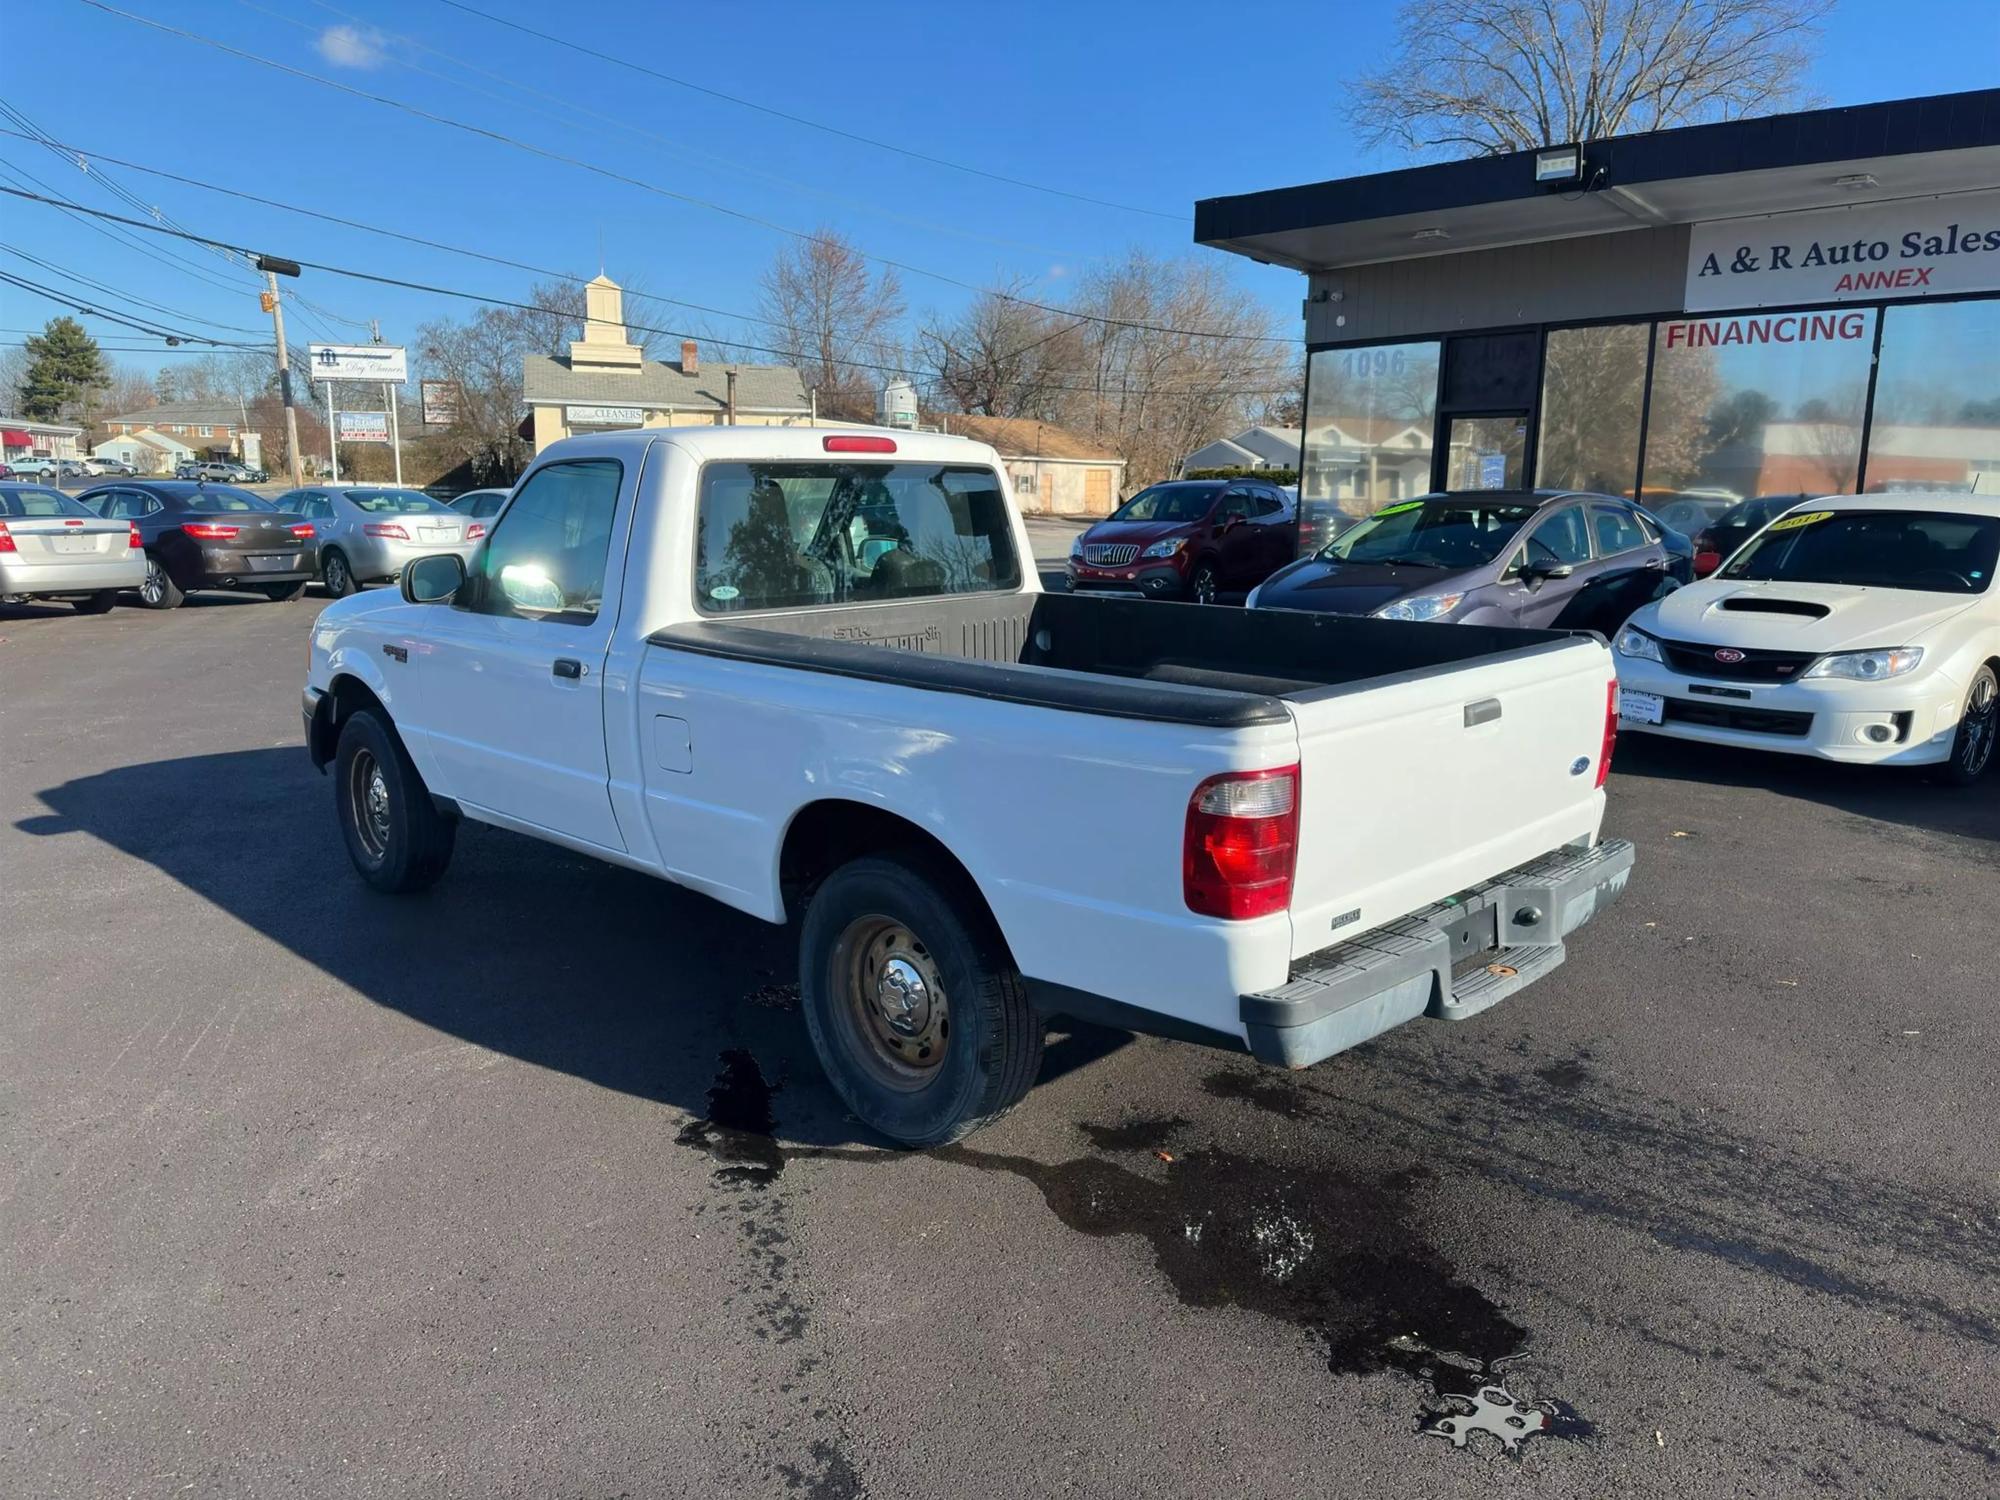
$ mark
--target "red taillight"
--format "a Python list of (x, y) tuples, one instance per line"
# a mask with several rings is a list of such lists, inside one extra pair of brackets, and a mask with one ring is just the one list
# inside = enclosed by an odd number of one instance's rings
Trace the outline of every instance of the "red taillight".
[(18, 550), (16, 542), (9, 532), (7, 525), (4, 521), (0, 521), (0, 553), (14, 553)]
[(190, 521), (182, 523), (181, 528), (186, 535), (201, 540), (233, 540), (240, 534), (238, 526), (215, 523)]
[(823, 449), (827, 452), (895, 453), (898, 449), (895, 440), (887, 437), (854, 435), (836, 435), (823, 438)]
[(300, 523), (292, 525), (289, 529), (291, 534), (297, 538), (310, 540), (314, 533), (314, 529), (310, 523)]
[(364, 523), (364, 534), (373, 537), (385, 538), (403, 541), (409, 541), (408, 533), (402, 525), (395, 523)]
[(1693, 567), (1696, 578), (1704, 578), (1714, 573), (1723, 560), (1720, 552), (1697, 550), (1694, 556)]
[(1606, 709), (1601, 747), (1596, 773), (1595, 787), (1602, 788), (1606, 783), (1612, 760), (1619, 716), (1619, 684), (1615, 678), (1608, 683)]
[(482, 523), (473, 522), (467, 526), (465, 536), (468, 541), (482, 539), (487, 533), (487, 527)]
[(1186, 818), (1183, 852), (1184, 902), (1196, 914), (1232, 919), (1248, 919), (1282, 911), (1289, 907), (1295, 866), (1300, 795), (1300, 768), (1296, 764), (1281, 769), (1214, 776), (1200, 784), (1190, 800)]
[(143, 544), (139, 530), (135, 523), (128, 523), (128, 549), (141, 549)]

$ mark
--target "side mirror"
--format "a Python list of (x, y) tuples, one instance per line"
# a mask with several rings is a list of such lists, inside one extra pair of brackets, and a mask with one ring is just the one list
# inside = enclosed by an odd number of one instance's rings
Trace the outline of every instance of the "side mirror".
[(1524, 584), (1532, 590), (1538, 588), (1548, 581), (1567, 578), (1573, 575), (1574, 569), (1572, 565), (1566, 564), (1539, 565), (1530, 563), (1523, 566), (1520, 571), (1520, 576)]
[(422, 605), (452, 600), (466, 581), (467, 575), (464, 560), (455, 553), (420, 556), (404, 566), (400, 581), (401, 595), (408, 602)]

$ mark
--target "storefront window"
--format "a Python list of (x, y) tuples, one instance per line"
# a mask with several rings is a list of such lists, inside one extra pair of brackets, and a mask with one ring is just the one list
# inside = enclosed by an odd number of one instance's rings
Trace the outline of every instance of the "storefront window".
[(1762, 496), (1851, 492), (1856, 482), (1876, 313), (1871, 310), (1838, 310), (1663, 321), (1657, 325), (1643, 480), (1648, 500), (1657, 507), (1678, 500), (1729, 503)]
[(1867, 490), (1912, 489), (2000, 494), (2000, 300), (1892, 307), (1886, 310), (1866, 475)]
[(1649, 324), (1550, 330), (1546, 341), (1538, 443), (1536, 484), (1545, 487), (1629, 496), (1638, 482), (1640, 427), (1644, 401)]
[(1366, 515), (1392, 501), (1427, 492), (1430, 482), (1440, 345), (1432, 342), (1322, 350), (1311, 354), (1300, 486), (1303, 547), (1317, 547), (1343, 518)]

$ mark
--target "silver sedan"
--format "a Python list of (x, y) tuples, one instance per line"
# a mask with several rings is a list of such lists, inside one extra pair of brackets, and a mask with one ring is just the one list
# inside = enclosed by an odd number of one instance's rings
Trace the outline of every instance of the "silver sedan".
[(82, 613), (101, 613), (113, 607), (118, 590), (138, 588), (146, 575), (146, 560), (135, 528), (128, 520), (107, 521), (72, 497), (42, 485), (0, 482), (0, 602), (48, 598), (71, 600)]
[(488, 531), (486, 522), (470, 520), (417, 489), (359, 486), (350, 489), (308, 488), (289, 492), (274, 502), (279, 509), (300, 513), (313, 526), (319, 576), (328, 592), (340, 598), (370, 583), (394, 579), (411, 559), (437, 553), (456, 552), (470, 564)]

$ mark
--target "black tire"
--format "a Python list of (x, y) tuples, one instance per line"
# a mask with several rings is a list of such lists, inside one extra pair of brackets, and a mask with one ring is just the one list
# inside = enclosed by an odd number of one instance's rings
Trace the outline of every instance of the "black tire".
[(321, 559), (321, 571), (322, 581), (328, 593), (336, 598), (348, 596), (358, 591), (359, 586), (354, 577), (351, 566), (343, 552), (332, 548)]
[(1212, 561), (1204, 560), (1196, 564), (1189, 578), (1186, 595), (1188, 601), (1206, 604), (1215, 603), (1219, 589), (1219, 576)]
[(2000, 679), (1991, 665), (1984, 665), (1975, 672), (1948, 760), (1938, 768), (1939, 778), (1951, 786), (1970, 787), (1985, 774), (1995, 759), (1996, 741), (2000, 741)]
[[(946, 1145), (1000, 1118), (1027, 1093), (1040, 1067), (1044, 1027), (979, 897), (958, 874), (917, 855), (863, 857), (838, 868), (811, 896), (802, 926), (800, 968), (802, 1005), (813, 1046), (832, 1085), (857, 1118), (902, 1146), (918, 1148)], [(901, 1012), (891, 1021), (892, 994), (900, 998)], [(881, 973), (871, 992), (864, 976)]]
[(72, 602), (75, 610), (78, 614), (97, 615), (110, 612), (116, 605), (118, 594), (117, 590), (101, 590)]
[(274, 603), (294, 602), (304, 595), (307, 584), (303, 581), (293, 583), (277, 583), (252, 586), (253, 590)]
[(375, 889), (392, 895), (426, 889), (440, 877), (450, 862), (455, 842), (456, 820), (440, 812), (397, 736), (375, 712), (365, 709), (354, 712), (342, 724), (335, 760), (335, 810), (350, 857), (358, 873)]
[(169, 610), (177, 608), (183, 603), (185, 595), (172, 579), (163, 562), (149, 554), (146, 559), (147, 571), (140, 587), (141, 602), (145, 607), (158, 610)]

